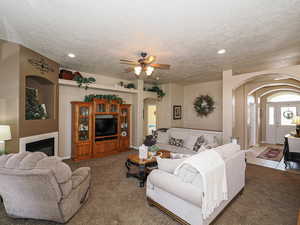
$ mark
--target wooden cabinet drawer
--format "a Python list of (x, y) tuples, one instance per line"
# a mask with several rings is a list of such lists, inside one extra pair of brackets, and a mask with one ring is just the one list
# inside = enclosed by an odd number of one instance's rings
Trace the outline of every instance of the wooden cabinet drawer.
[(111, 140), (99, 141), (95, 142), (93, 150), (93, 155), (95, 156), (99, 156), (106, 155), (106, 153), (118, 151), (118, 139), (113, 139), (115, 140)]

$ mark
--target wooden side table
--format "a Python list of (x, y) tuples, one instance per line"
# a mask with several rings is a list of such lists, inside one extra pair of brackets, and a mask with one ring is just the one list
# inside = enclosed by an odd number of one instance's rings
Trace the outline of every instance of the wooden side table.
[[(127, 169), (128, 170), (126, 174), (127, 178), (132, 177), (137, 178), (139, 181), (139, 185), (140, 187), (144, 187), (144, 186), (147, 176), (150, 173), (147, 171), (152, 171), (148, 169), (150, 168), (158, 166), (157, 165), (156, 157), (155, 156), (149, 159), (147, 159), (143, 160), (139, 159), (139, 153), (129, 154), (125, 164), (125, 165)], [(165, 150), (160, 150), (161, 154), (160, 157), (163, 158), (170, 158), (170, 152)], [(134, 173), (135, 172), (131, 172), (131, 169), (134, 167), (138, 167), (138, 172)]]

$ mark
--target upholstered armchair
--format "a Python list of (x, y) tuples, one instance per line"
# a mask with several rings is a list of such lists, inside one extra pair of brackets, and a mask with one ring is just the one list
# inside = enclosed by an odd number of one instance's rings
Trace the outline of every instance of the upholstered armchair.
[(70, 167), (56, 157), (49, 157), (43, 153), (39, 152), (32, 153), (24, 152), (24, 153), (4, 155), (0, 157), (0, 192), (7, 214), (12, 217), (19, 218), (29, 218), (47, 220), (63, 223), (67, 222), (78, 210), (85, 202), (88, 198), (90, 185), (91, 175), (90, 168), (86, 167), (79, 168), (72, 173)]

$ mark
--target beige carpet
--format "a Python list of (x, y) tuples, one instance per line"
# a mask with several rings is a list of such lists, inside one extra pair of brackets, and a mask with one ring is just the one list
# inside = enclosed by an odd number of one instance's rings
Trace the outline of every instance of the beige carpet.
[[(119, 155), (76, 163), (68, 161), (72, 169), (82, 166), (91, 166), (93, 175), (91, 195), (89, 200), (86, 204), (67, 225), (156, 225), (176, 225), (178, 224), (155, 208), (147, 206), (145, 195), (145, 188), (139, 188), (137, 181), (133, 178), (126, 178), (125, 174), (126, 172), (124, 164), (128, 152)], [(215, 221), (213, 225), (295, 225), (297, 220), (297, 214), (300, 207), (300, 175), (280, 171), (253, 165), (247, 165), (246, 186), (242, 195), (235, 199)], [(0, 202), (0, 225), (40, 225), (44, 224), (51, 225), (57, 224), (52, 222), (31, 220), (29, 219), (14, 219), (7, 217), (4, 207)]]

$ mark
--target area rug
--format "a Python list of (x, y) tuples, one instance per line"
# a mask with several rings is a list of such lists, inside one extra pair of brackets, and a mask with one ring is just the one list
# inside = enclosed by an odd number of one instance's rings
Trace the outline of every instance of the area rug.
[(259, 158), (269, 160), (280, 162), (283, 156), (283, 149), (281, 148), (277, 148), (267, 147), (264, 151), (257, 156), (257, 158)]

